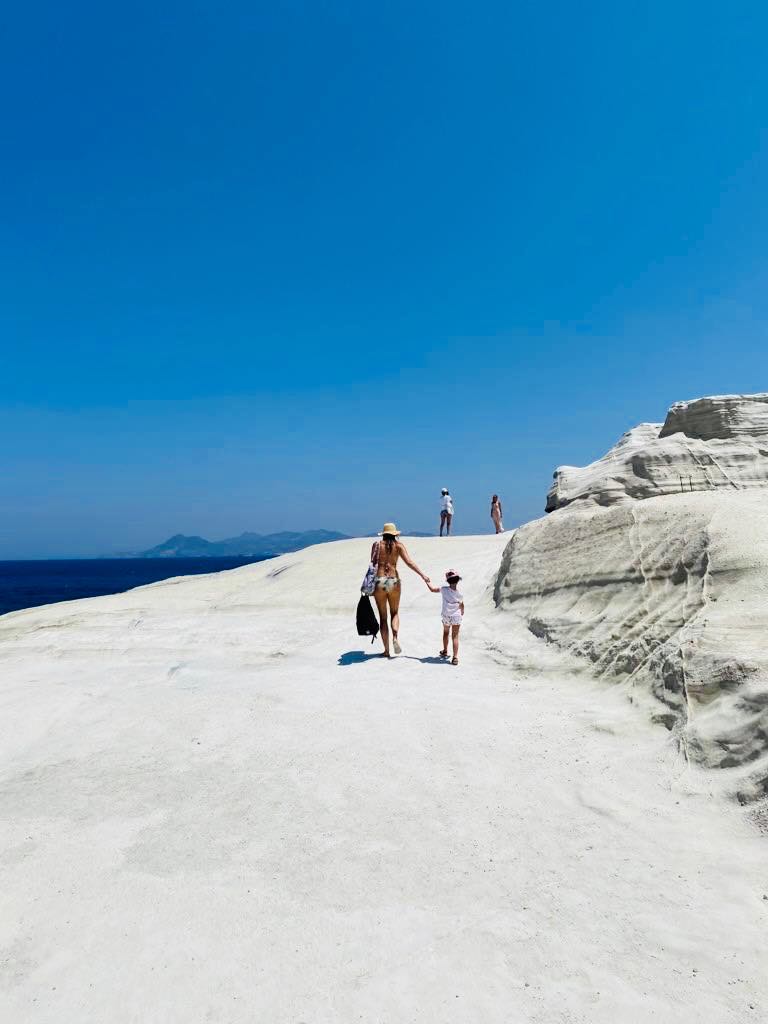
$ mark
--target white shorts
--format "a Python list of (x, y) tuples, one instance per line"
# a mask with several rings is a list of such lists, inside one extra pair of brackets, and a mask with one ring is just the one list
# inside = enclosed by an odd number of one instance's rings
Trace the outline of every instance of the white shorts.
[(463, 617), (460, 612), (441, 617), (444, 626), (461, 626)]

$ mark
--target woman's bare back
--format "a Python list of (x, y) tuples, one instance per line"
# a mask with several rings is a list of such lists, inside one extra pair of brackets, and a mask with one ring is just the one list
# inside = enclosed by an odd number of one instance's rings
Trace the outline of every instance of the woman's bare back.
[(376, 563), (376, 576), (383, 578), (398, 578), (397, 562), (400, 556), (404, 551), (404, 547), (398, 540), (388, 544), (384, 539), (373, 544), (371, 560)]

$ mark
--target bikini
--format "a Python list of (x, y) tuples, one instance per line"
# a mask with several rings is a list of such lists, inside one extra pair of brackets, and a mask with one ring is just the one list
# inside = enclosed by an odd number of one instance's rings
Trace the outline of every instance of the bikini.
[[(394, 576), (376, 576), (374, 579), (374, 589), (378, 588), (383, 589), (386, 593), (391, 592), (400, 586), (400, 577), (396, 575)], [(379, 561), (380, 549), (380, 544), (377, 542), (375, 556), (377, 562)]]
[(379, 577), (375, 577), (374, 582), (375, 588), (381, 588), (386, 592), (390, 592), (400, 586), (400, 580), (398, 576), (393, 577), (387, 576), (383, 576)]

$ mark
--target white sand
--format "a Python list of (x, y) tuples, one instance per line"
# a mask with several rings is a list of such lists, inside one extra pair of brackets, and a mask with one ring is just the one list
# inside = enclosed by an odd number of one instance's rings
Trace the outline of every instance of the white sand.
[(618, 689), (603, 685), (493, 607), (487, 591), (506, 538), (415, 539), (409, 548), (434, 578), (449, 565), (465, 572), (468, 608), (460, 667), (421, 662), (439, 650), (439, 599), (408, 573), (405, 583), (402, 658), (389, 662), (342, 654), (372, 649), (354, 631), (354, 606), (369, 547), (363, 540), (332, 544), (224, 574), (159, 584), (124, 595), (18, 613), (0, 619), (0, 812), (3, 883), (0, 912), (0, 1020), (16, 1023), (128, 1024), (386, 1022), (587, 1024), (764, 1021), (768, 1016), (768, 841), (737, 806), (708, 795), (664, 728), (653, 725)]

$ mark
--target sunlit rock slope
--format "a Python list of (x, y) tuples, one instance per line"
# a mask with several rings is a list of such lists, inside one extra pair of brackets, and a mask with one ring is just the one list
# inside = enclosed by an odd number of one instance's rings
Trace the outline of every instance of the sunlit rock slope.
[(562, 466), (557, 469), (547, 499), (546, 510), (551, 511), (576, 503), (604, 506), (668, 494), (724, 489), (733, 491), (766, 486), (768, 482), (768, 393), (744, 396), (719, 396), (677, 403), (670, 408), (664, 424), (644, 423), (631, 429), (599, 460), (583, 468)]
[(700, 399), (671, 407), (663, 429), (647, 423), (629, 432), (605, 457), (583, 470), (559, 469), (549, 503), (557, 511), (518, 530), (506, 549), (495, 589), (496, 603), (522, 617), (533, 633), (588, 659), (603, 679), (624, 683), (632, 696), (675, 733), (686, 756), (698, 764), (723, 770), (720, 780), (743, 800), (764, 796), (768, 774), (768, 489), (768, 394)]
[[(403, 582), (402, 656), (387, 662), (355, 631), (354, 610), (371, 543), (363, 539), (327, 544), (226, 573), (172, 580), (118, 595), (0, 616), (0, 1020), (12, 1024), (324, 1024), (617, 1024), (740, 1024), (767, 1018), (765, 841), (739, 807), (701, 795), (700, 770), (688, 766), (669, 732), (648, 722), (618, 691), (594, 680), (587, 666), (532, 635), (521, 621), (494, 608), (490, 590), (507, 538), (490, 536), (409, 540), (415, 560), (436, 579), (450, 566), (462, 572), (467, 611), (458, 668), (439, 660), (440, 599), (409, 573)], [(700, 589), (692, 557), (691, 604)]]

